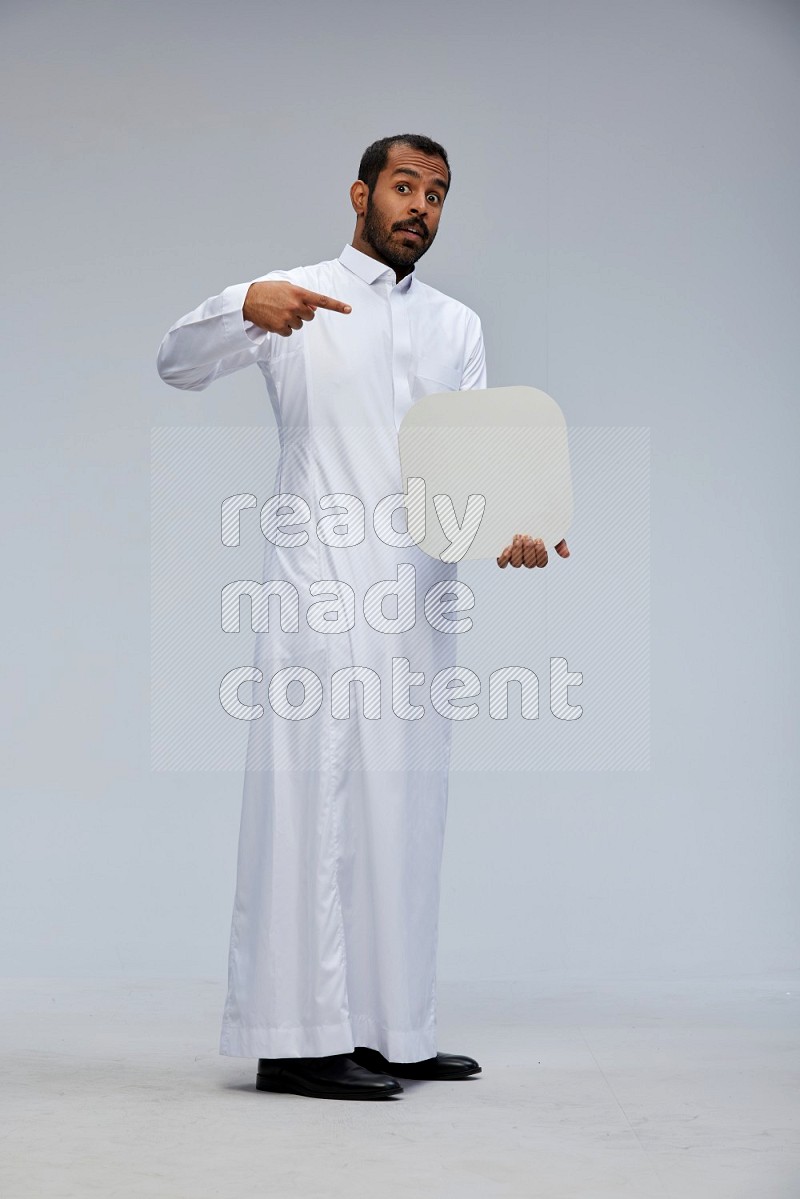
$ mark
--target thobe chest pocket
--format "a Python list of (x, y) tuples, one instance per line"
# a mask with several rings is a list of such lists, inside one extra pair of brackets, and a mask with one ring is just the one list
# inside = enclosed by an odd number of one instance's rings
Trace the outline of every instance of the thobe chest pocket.
[(461, 380), (461, 371), (447, 362), (425, 356), (419, 359), (414, 372), (417, 384), (417, 389), (423, 394), (431, 394), (438, 391), (459, 389)]

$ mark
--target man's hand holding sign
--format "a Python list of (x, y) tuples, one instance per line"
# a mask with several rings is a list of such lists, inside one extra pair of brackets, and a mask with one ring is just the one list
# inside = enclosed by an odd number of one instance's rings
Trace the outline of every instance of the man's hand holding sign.
[[(527, 535), (516, 534), (511, 545), (507, 546), (497, 560), (498, 566), (505, 568), (509, 563), (514, 567), (544, 567), (548, 561), (548, 554), (544, 542), (541, 538), (534, 539)], [(566, 540), (562, 539), (555, 547), (556, 553), (565, 558), (570, 556), (570, 552), (567, 546)]]

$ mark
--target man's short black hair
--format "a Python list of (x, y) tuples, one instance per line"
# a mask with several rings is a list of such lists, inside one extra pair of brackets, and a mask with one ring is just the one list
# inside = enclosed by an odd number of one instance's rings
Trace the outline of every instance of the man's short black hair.
[(399, 143), (406, 144), (428, 156), (437, 156), (443, 159), (448, 171), (448, 192), (450, 186), (452, 175), (446, 151), (439, 143), (424, 135), (412, 134), (399, 134), (377, 140), (368, 147), (362, 156), (359, 168), (358, 179), (366, 183), (371, 194), (376, 184), (379, 175), (386, 165), (390, 147)]

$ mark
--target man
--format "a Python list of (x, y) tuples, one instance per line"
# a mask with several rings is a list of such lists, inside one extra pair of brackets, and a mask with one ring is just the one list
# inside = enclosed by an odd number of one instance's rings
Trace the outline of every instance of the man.
[[(397, 662), (432, 670), (453, 660), (452, 639), (421, 622), (399, 634), (349, 622), (314, 628), (310, 609), (307, 621), (257, 638), (256, 681), (270, 679), (270, 700), (286, 679), (303, 682), (300, 705), (280, 694), (273, 714), (250, 725), (221, 1054), (258, 1057), (257, 1088), (329, 1098), (381, 1099), (403, 1090), (398, 1078), (454, 1079), (480, 1072), (475, 1059), (436, 1051), (435, 977), (440, 868), (447, 801), (449, 722), (417, 719), (424, 707), (407, 701), (400, 721), (372, 720), (366, 712), (368, 684), (388, 679)], [(281, 437), (277, 508), (265, 566), (267, 577), (318, 595), (320, 586), (340, 599), (350, 588), (364, 599), (371, 585), (413, 564), (419, 597), (443, 574), (417, 547), (366, 536), (336, 541), (341, 525), (323, 540), (307, 535), (308, 505), (332, 495), (349, 512), (355, 496), (368, 513), (385, 497), (402, 490), (397, 435), (404, 414), (422, 395), (487, 386), (481, 322), (471, 309), (417, 279), (414, 265), (434, 242), (452, 178), (445, 149), (425, 136), (405, 134), (379, 140), (366, 149), (349, 195), (356, 217), (354, 237), (337, 259), (267, 274), (226, 288), (172, 325), (158, 351), (160, 377), (180, 389), (204, 390), (214, 379), (256, 362), (264, 376)], [(312, 668), (329, 682), (336, 667), (363, 683), (363, 708), (355, 722), (308, 705)], [(544, 545), (518, 535), (498, 558), (498, 565), (546, 565)], [(406, 674), (406, 692), (423, 675)]]

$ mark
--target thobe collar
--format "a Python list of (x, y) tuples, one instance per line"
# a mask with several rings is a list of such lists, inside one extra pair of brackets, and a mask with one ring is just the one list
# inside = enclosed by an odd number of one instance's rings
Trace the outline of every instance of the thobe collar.
[(344, 247), (339, 259), (342, 264), (369, 284), (388, 274), (393, 285), (400, 291), (407, 291), (411, 288), (415, 267), (398, 283), (394, 283), (396, 276), (394, 269), (359, 250), (350, 243)]

